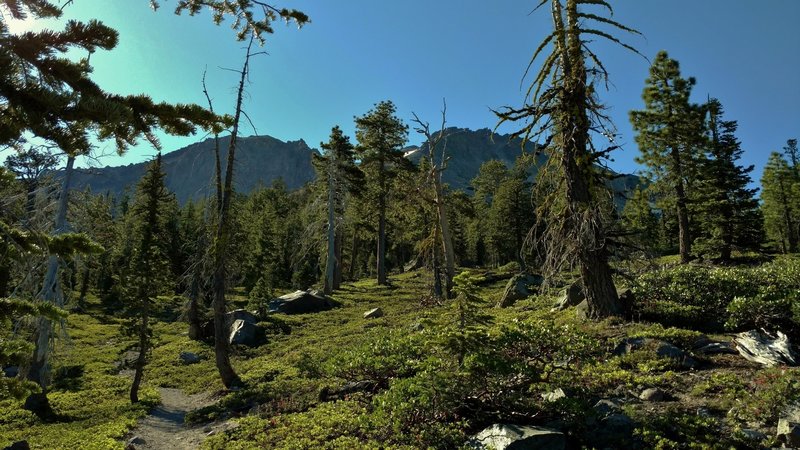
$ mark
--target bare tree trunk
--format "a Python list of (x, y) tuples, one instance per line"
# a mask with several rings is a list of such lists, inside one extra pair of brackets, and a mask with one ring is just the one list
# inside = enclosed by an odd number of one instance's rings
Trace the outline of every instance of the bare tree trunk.
[(679, 230), (679, 250), (681, 263), (688, 263), (691, 259), (691, 238), (689, 228), (689, 218), (687, 204), (687, 198), (683, 178), (682, 161), (677, 147), (673, 147), (671, 154), (675, 166), (677, 182), (675, 186), (677, 211)]
[(358, 249), (358, 234), (357, 225), (354, 223), (353, 228), (352, 246), (351, 251), (349, 273), (350, 280), (354, 280), (356, 275), (356, 269)]
[(337, 229), (335, 240), (335, 256), (336, 262), (334, 271), (333, 288), (334, 290), (338, 290), (340, 288), (342, 281), (342, 277), (343, 253), (342, 249), (343, 243), (343, 235), (341, 231)]
[(215, 267), (213, 279), (214, 346), (215, 350), (215, 362), (225, 388), (240, 386), (242, 382), (230, 363), (229, 332), (226, 321), (227, 312), (225, 295), (226, 287), (226, 258), (230, 235), (229, 230), (229, 211), (233, 193), (232, 181), (239, 124), (242, 112), (242, 102), (245, 84), (249, 67), (250, 51), (253, 40), (251, 36), (246, 56), (240, 75), (233, 126), (228, 150), (226, 171), (217, 227), (215, 251)]
[[(35, 347), (32, 360), (26, 371), (26, 378), (35, 383), (41, 388), (41, 393), (32, 394), (26, 399), (25, 408), (41, 416), (51, 415), (52, 411), (47, 398), (47, 389), (49, 382), (49, 371), (50, 342), (52, 337), (52, 322), (44, 317), (38, 317), (34, 339)], [(50, 255), (42, 289), (37, 296), (40, 301), (53, 304), (58, 307), (63, 307), (63, 295), (59, 281), (59, 258), (55, 255)], [(54, 234), (57, 235), (66, 232), (67, 224), (66, 220), (69, 200), (69, 192), (74, 167), (75, 157), (69, 154), (65, 170), (54, 225)]]
[(145, 300), (140, 315), (141, 321), (139, 331), (139, 354), (135, 363), (135, 372), (130, 392), (130, 397), (131, 403), (138, 403), (139, 401), (138, 393), (143, 376), (143, 372), (146, 362), (146, 358), (148, 350), (148, 318), (149, 313), (148, 302)]
[(378, 204), (379, 214), (379, 222), (376, 261), (377, 277), (377, 285), (388, 285), (385, 263), (386, 245), (386, 204), (384, 164), (383, 161), (380, 161), (379, 176), (380, 192)]
[(434, 169), (436, 172), (434, 176), (436, 197), (435, 199), (438, 215), (439, 227), (441, 231), (441, 240), (443, 251), (445, 275), (445, 288), (444, 292), (447, 299), (452, 297), (453, 279), (455, 276), (455, 259), (451, 232), (450, 231), (449, 219), (442, 186), (441, 183), (441, 172), (435, 164)]
[[(328, 246), (327, 251), (326, 270), (326, 274), (324, 286), (324, 293), (329, 296), (333, 290), (335, 282), (335, 267), (337, 263), (335, 251), (335, 192), (333, 167), (329, 167), (328, 180), (328, 221), (327, 242)], [(333, 157), (329, 156), (332, 162)]]

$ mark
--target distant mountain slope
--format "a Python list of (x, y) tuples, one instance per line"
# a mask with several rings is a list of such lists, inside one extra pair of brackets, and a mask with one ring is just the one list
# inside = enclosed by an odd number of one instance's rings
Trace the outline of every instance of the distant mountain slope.
[[(302, 140), (285, 142), (269, 136), (240, 137), (238, 145), (235, 172), (235, 187), (238, 192), (247, 193), (260, 184), (267, 186), (281, 177), (291, 191), (297, 189), (315, 178), (310, 156), (318, 151), (311, 148)], [(521, 139), (509, 140), (509, 135), (493, 135), (489, 129), (473, 130), (458, 128), (446, 129), (448, 165), (443, 177), (445, 182), (453, 189), (466, 190), (484, 162), (495, 159), (504, 162), (509, 168), (522, 153)], [(206, 140), (163, 155), (163, 164), (168, 188), (174, 192), (181, 204), (190, 199), (199, 199), (213, 192), (214, 168), (214, 139)], [(109, 192), (119, 195), (127, 188), (132, 189), (144, 173), (146, 162), (124, 166), (78, 171), (73, 185), (75, 189), (91, 188), (94, 193)], [(611, 182), (614, 192), (620, 193), (628, 191), (640, 183), (638, 177), (631, 175), (622, 175)], [(416, 163), (428, 152), (427, 145), (405, 148), (407, 157)], [(223, 137), (220, 142), (224, 170), (229, 137)], [(543, 164), (546, 159), (546, 155), (538, 155), (537, 164)], [(621, 208), (624, 204), (624, 198), (618, 195), (617, 206)], [(527, 144), (526, 150), (531, 151), (534, 144)]]
[[(260, 184), (268, 186), (275, 180), (282, 179), (290, 190), (298, 189), (308, 182), (314, 179), (315, 175), (311, 162), (312, 154), (317, 151), (310, 148), (303, 140), (284, 142), (269, 136), (239, 137), (237, 147), (234, 183), (236, 191), (247, 193)], [(178, 200), (182, 204), (190, 199), (197, 200), (213, 192), (215, 162), (214, 157), (214, 140), (211, 138), (163, 155), (163, 164), (168, 188), (175, 193)], [(73, 185), (76, 190), (90, 187), (93, 192), (120, 194), (127, 188), (132, 189), (144, 173), (146, 162), (124, 166), (77, 171)], [(229, 137), (221, 137), (220, 142), (222, 165), (225, 171)]]

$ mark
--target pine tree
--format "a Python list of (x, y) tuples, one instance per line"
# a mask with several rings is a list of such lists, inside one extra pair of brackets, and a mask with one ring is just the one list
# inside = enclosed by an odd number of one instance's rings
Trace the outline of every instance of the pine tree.
[(707, 129), (709, 134), (706, 154), (699, 164), (700, 175), (697, 189), (698, 193), (699, 219), (702, 236), (699, 242), (703, 252), (718, 256), (721, 261), (730, 262), (732, 249), (736, 247), (743, 249), (757, 249), (760, 243), (759, 237), (763, 226), (758, 209), (758, 202), (755, 197), (757, 190), (748, 188), (751, 179), (749, 173), (753, 171), (753, 166), (744, 167), (738, 164), (743, 152), (736, 137), (737, 121), (723, 121), (723, 108), (718, 100), (711, 98), (706, 106), (708, 113)]
[(399, 170), (411, 170), (411, 163), (404, 156), (402, 149), (407, 140), (408, 128), (396, 115), (396, 109), (392, 101), (382, 101), (363, 116), (356, 118), (356, 137), (358, 141), (357, 153), (366, 176), (366, 180), (376, 201), (378, 218), (377, 241), (377, 247), (375, 257), (378, 284), (384, 285), (388, 283), (386, 264), (386, 213), (392, 179), (397, 176)]
[(679, 244), (681, 261), (685, 263), (690, 260), (692, 238), (690, 228), (689, 205), (691, 193), (687, 181), (696, 179), (697, 162), (703, 143), (702, 107), (690, 103), (691, 90), (695, 83), (695, 78), (682, 79), (678, 62), (669, 58), (667, 52), (661, 51), (657, 55), (650, 69), (650, 75), (647, 79), (643, 94), (646, 109), (630, 112), (631, 123), (637, 134), (636, 138), (641, 154), (636, 161), (647, 166), (649, 177), (659, 191), (671, 197), (674, 201), (679, 229)]
[(314, 166), (320, 180), (324, 180), (327, 200), (327, 251), (324, 289), (325, 295), (330, 295), (334, 289), (338, 289), (341, 280), (342, 240), (342, 222), (347, 194), (359, 192), (364, 176), (362, 171), (355, 165), (355, 150), (348, 137), (343, 134), (340, 128), (337, 126), (332, 129), (328, 143), (321, 143), (321, 147), (324, 151), (324, 155), (314, 155)]
[(162, 170), (161, 157), (159, 153), (137, 186), (137, 193), (128, 218), (132, 223), (132, 233), (129, 237), (133, 246), (133, 251), (122, 277), (128, 314), (133, 317), (130, 325), (138, 339), (138, 356), (134, 364), (135, 373), (130, 393), (131, 403), (139, 402), (138, 391), (142, 380), (144, 368), (151, 345), (150, 341), (152, 332), (150, 317), (153, 304), (159, 295), (165, 293), (174, 283), (171, 273), (169, 260), (170, 238), (168, 227), (173, 197), (166, 188), (164, 181), (165, 175)]
[(627, 201), (622, 213), (622, 226), (625, 232), (630, 234), (635, 246), (648, 251), (657, 251), (659, 242), (659, 219), (652, 207), (649, 192), (640, 186), (637, 186), (632, 195)]
[[(556, 270), (573, 261), (578, 261), (591, 318), (599, 318), (622, 313), (608, 261), (607, 212), (610, 194), (596, 165), (614, 146), (604, 150), (596, 149), (590, 138), (590, 129), (599, 129), (611, 135), (602, 122), (602, 108), (597, 99), (593, 76), (607, 79), (607, 74), (597, 55), (589, 47), (589, 38), (602, 37), (616, 43), (621, 42), (610, 33), (591, 28), (592, 24), (603, 24), (628, 32), (634, 31), (606, 17), (583, 11), (585, 7), (598, 6), (612, 12), (611, 4), (603, 0), (542, 0), (539, 5), (550, 3), (554, 29), (534, 52), (531, 63), (549, 46), (553, 49), (545, 58), (531, 85), (521, 108), (507, 108), (496, 113), (501, 121), (523, 121), (527, 124), (512, 136), (527, 140), (551, 133), (545, 140), (545, 150), (549, 155), (550, 170), (543, 171), (554, 177), (556, 189), (549, 194), (539, 209), (541, 213), (537, 219), (547, 224), (547, 236), (540, 240), (545, 246), (549, 266)], [(587, 69), (587, 59), (595, 66)]]
[(762, 188), (761, 195), (766, 234), (770, 241), (777, 244), (784, 253), (793, 253), (797, 252), (798, 237), (797, 228), (800, 217), (796, 202), (800, 190), (792, 169), (784, 158), (778, 152), (772, 152), (764, 169), (761, 181)]

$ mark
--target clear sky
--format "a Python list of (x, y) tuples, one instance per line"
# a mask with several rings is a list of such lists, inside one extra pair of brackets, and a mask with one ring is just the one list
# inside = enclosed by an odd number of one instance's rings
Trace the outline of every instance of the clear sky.
[[(326, 139), (332, 126), (338, 124), (352, 136), (354, 116), (364, 114), (374, 103), (389, 98), (397, 104), (399, 115), (409, 123), (412, 111), (434, 124), (439, 123), (442, 98), (446, 98), (448, 125), (475, 129), (495, 127), (496, 119), (489, 109), (522, 103), (520, 79), (534, 49), (550, 28), (548, 10), (530, 11), (539, 0), (416, 0), (394, 1), (370, 0), (274, 0), (276, 6), (300, 9), (311, 17), (312, 22), (302, 29), (277, 23), (265, 49), (270, 54), (254, 59), (245, 107), (259, 134), (268, 134), (283, 140), (303, 139), (313, 148)], [(704, 101), (709, 95), (721, 99), (728, 119), (738, 120), (746, 164), (756, 164), (755, 181), (772, 150), (780, 150), (788, 138), (800, 137), (800, 0), (615, 0), (615, 19), (642, 32), (643, 36), (617, 34), (650, 59), (662, 48), (680, 62), (683, 75), (697, 77), (694, 101)], [(222, 69), (240, 67), (244, 50), (226, 24), (216, 28), (206, 13), (200, 17), (179, 17), (172, 14), (176, 0), (162, 0), (162, 9), (153, 13), (146, 0), (76, 0), (65, 9), (64, 20), (96, 18), (120, 31), (120, 45), (113, 51), (92, 55), (96, 81), (107, 90), (123, 94), (147, 93), (157, 100), (205, 104), (200, 82), (204, 68), (208, 67), (208, 84), (217, 112), (233, 112), (236, 74)], [(615, 153), (612, 168), (623, 173), (639, 170), (633, 159), (638, 154), (627, 111), (642, 108), (641, 94), (650, 62), (623, 49), (599, 41), (592, 44), (611, 74), (612, 87), (601, 95), (619, 132), (624, 149)], [(118, 165), (141, 161), (155, 154), (150, 145), (142, 144), (123, 157), (110, 156), (100, 159), (102, 165)], [(201, 135), (188, 138), (163, 137), (165, 151), (173, 150), (205, 137)], [(24, 29), (31, 24), (12, 24), (14, 29)], [(412, 132), (411, 143), (418, 144), (421, 139)], [(113, 153), (112, 144), (104, 145), (105, 153)], [(255, 134), (248, 124), (242, 134)]]

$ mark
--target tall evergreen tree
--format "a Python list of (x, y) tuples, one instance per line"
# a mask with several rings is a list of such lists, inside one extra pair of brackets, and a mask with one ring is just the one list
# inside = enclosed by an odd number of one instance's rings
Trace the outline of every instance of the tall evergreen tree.
[[(596, 149), (590, 138), (590, 130), (599, 129), (611, 134), (602, 124), (603, 115), (591, 74), (600, 74), (601, 78), (607, 77), (605, 69), (589, 46), (589, 38), (601, 37), (619, 43), (617, 37), (591, 27), (600, 23), (628, 32), (632, 30), (608, 18), (584, 11), (585, 7), (598, 6), (612, 13), (611, 5), (603, 0), (542, 0), (539, 5), (550, 3), (554, 29), (533, 53), (531, 65), (550, 45), (552, 49), (544, 59), (521, 108), (507, 108), (497, 113), (501, 121), (525, 121), (526, 125), (513, 135), (529, 138), (551, 133), (546, 140), (545, 150), (550, 156), (551, 174), (556, 175), (556, 190), (539, 210), (542, 214), (537, 219), (547, 222), (549, 236), (543, 239), (551, 267), (561, 268), (568, 262), (578, 261), (591, 318), (599, 318), (622, 313), (608, 260), (607, 220), (603, 217), (610, 194), (596, 165), (612, 149)], [(587, 69), (587, 59), (595, 65)]]
[(770, 241), (777, 244), (783, 252), (795, 253), (798, 249), (798, 238), (797, 229), (800, 213), (796, 205), (796, 200), (800, 190), (792, 169), (780, 153), (772, 152), (764, 169), (761, 181), (761, 198), (763, 203), (762, 208), (767, 236)]
[(132, 221), (130, 240), (133, 244), (133, 251), (121, 278), (125, 295), (127, 310), (131, 317), (131, 327), (138, 340), (138, 356), (134, 364), (135, 373), (130, 392), (130, 401), (136, 404), (139, 400), (138, 394), (149, 350), (152, 328), (150, 323), (152, 307), (158, 295), (165, 293), (174, 283), (170, 267), (169, 253), (171, 236), (168, 229), (173, 197), (166, 188), (164, 181), (165, 175), (162, 169), (160, 152), (148, 167), (147, 171), (138, 185), (135, 199), (127, 219)]
[(733, 247), (758, 249), (763, 226), (755, 195), (758, 190), (747, 187), (751, 181), (750, 174), (755, 166), (744, 167), (738, 164), (743, 151), (735, 135), (738, 122), (723, 120), (723, 107), (717, 99), (710, 99), (706, 107), (708, 118), (706, 127), (708, 131), (707, 150), (699, 166), (701, 176), (698, 181), (698, 199), (703, 251), (718, 256), (722, 262), (730, 261)]
[(386, 253), (386, 217), (387, 203), (389, 199), (391, 180), (397, 175), (398, 171), (411, 169), (411, 163), (404, 156), (402, 149), (407, 140), (408, 128), (396, 115), (395, 105), (390, 101), (382, 101), (363, 116), (356, 118), (356, 137), (358, 141), (357, 152), (368, 183), (371, 188), (371, 192), (376, 201), (378, 220), (376, 259), (377, 283), (383, 285), (387, 284)]
[(634, 129), (637, 133), (636, 140), (641, 153), (636, 161), (647, 166), (649, 177), (658, 192), (668, 196), (673, 202), (678, 220), (679, 236), (679, 249), (682, 263), (691, 260), (691, 250), (692, 238), (690, 229), (689, 204), (690, 200), (689, 181), (695, 179), (698, 158), (703, 142), (703, 133), (702, 108), (690, 102), (691, 90), (695, 83), (695, 78), (682, 79), (678, 62), (669, 58), (667, 52), (661, 51), (657, 55), (650, 69), (650, 76), (646, 79), (643, 97), (646, 109), (630, 112), (630, 118)]
[(327, 250), (324, 292), (329, 295), (334, 289), (338, 289), (341, 277), (343, 217), (346, 197), (349, 193), (359, 192), (364, 175), (355, 163), (355, 149), (348, 138), (337, 125), (331, 131), (328, 143), (321, 143), (321, 147), (324, 151), (323, 155), (314, 155), (314, 166), (319, 179), (324, 181), (327, 200)]

